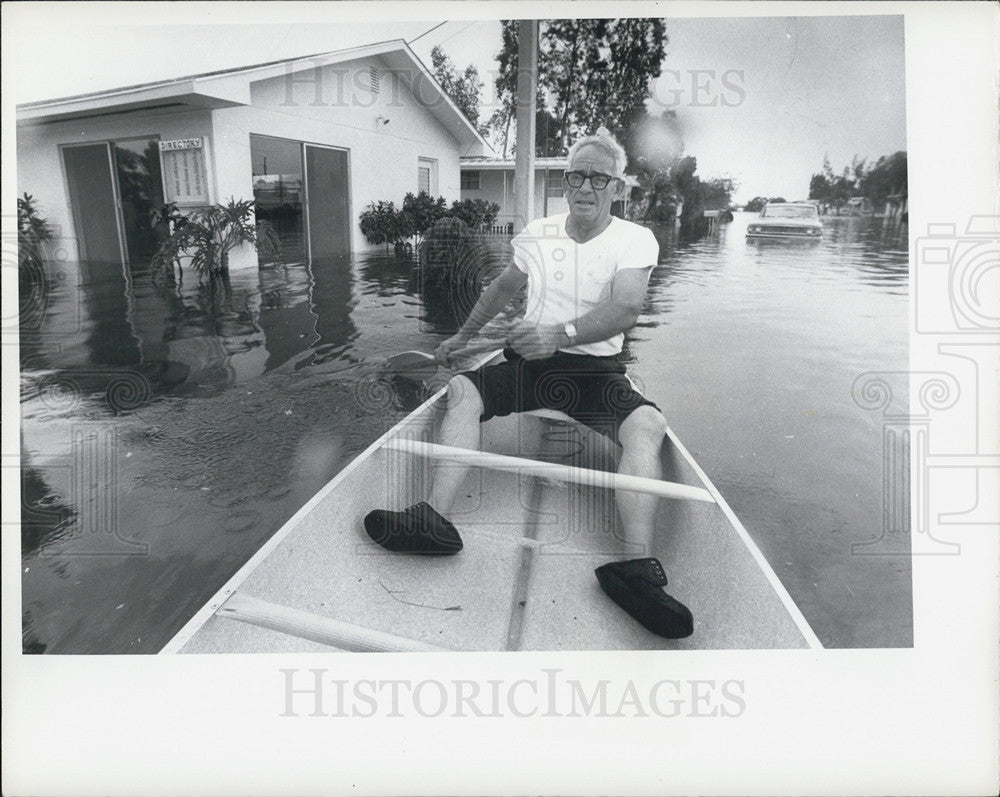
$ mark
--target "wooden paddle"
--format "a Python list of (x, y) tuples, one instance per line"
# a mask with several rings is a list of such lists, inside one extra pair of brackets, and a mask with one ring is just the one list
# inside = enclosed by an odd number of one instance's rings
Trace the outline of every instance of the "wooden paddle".
[[(433, 355), (419, 351), (407, 351), (388, 358), (386, 362), (386, 369), (388, 373), (416, 381), (426, 381), (435, 376), (442, 365)], [(502, 349), (506, 344), (501, 340), (492, 340), (477, 343), (455, 351), (451, 355), (450, 359), (454, 360), (489, 351)]]

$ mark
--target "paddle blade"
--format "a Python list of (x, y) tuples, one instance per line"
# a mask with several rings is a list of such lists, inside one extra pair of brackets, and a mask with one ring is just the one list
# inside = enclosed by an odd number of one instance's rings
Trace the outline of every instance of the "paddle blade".
[(418, 351), (407, 351), (388, 358), (386, 362), (386, 371), (391, 375), (396, 375), (417, 381), (422, 381), (432, 378), (437, 372), (440, 364), (432, 355)]

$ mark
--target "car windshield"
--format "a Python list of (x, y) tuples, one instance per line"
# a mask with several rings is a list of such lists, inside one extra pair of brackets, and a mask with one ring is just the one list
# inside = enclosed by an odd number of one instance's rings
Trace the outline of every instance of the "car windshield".
[(818, 214), (816, 207), (809, 205), (769, 205), (764, 208), (761, 216), (771, 218), (816, 218)]

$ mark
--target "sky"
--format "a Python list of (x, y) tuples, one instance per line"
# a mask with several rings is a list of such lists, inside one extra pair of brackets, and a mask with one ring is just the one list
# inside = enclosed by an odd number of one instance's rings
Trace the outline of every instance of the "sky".
[[(903, 20), (893, 15), (735, 18), (666, 18), (667, 52), (660, 78), (652, 85), (651, 111), (674, 108), (682, 125), (685, 154), (695, 156), (702, 179), (726, 176), (737, 181), (735, 200), (742, 203), (757, 195), (805, 199), (811, 174), (819, 171), (826, 154), (837, 173), (857, 155), (870, 161), (906, 147)], [(473, 63), (485, 78), (482, 116), (489, 115), (494, 100), (491, 80), (500, 43), (500, 26), (486, 2), (462, 7), (417, 3), (361, 8), (335, 4), (260, 4), (251, 8), (237, 5), (4, 3), (3, 89), (7, 101), (28, 102), (325, 51), (402, 37), (429, 66), (431, 49), (439, 43), (459, 68)], [(432, 18), (431, 11), (450, 11), (452, 19)]]

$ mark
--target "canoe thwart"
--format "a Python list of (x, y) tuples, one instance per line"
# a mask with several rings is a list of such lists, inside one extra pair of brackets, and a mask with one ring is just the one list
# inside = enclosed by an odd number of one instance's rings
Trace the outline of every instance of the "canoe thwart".
[(715, 499), (709, 491), (703, 488), (642, 477), (608, 472), (481, 451), (459, 448), (397, 437), (386, 441), (385, 447), (410, 454), (472, 466), (527, 475), (545, 477), (578, 484), (654, 495), (665, 498), (692, 500), (715, 503)]
[(238, 593), (230, 597), (216, 613), (217, 616), (231, 619), (354, 652), (440, 652), (448, 649), (345, 622), (322, 615), (273, 603)]

